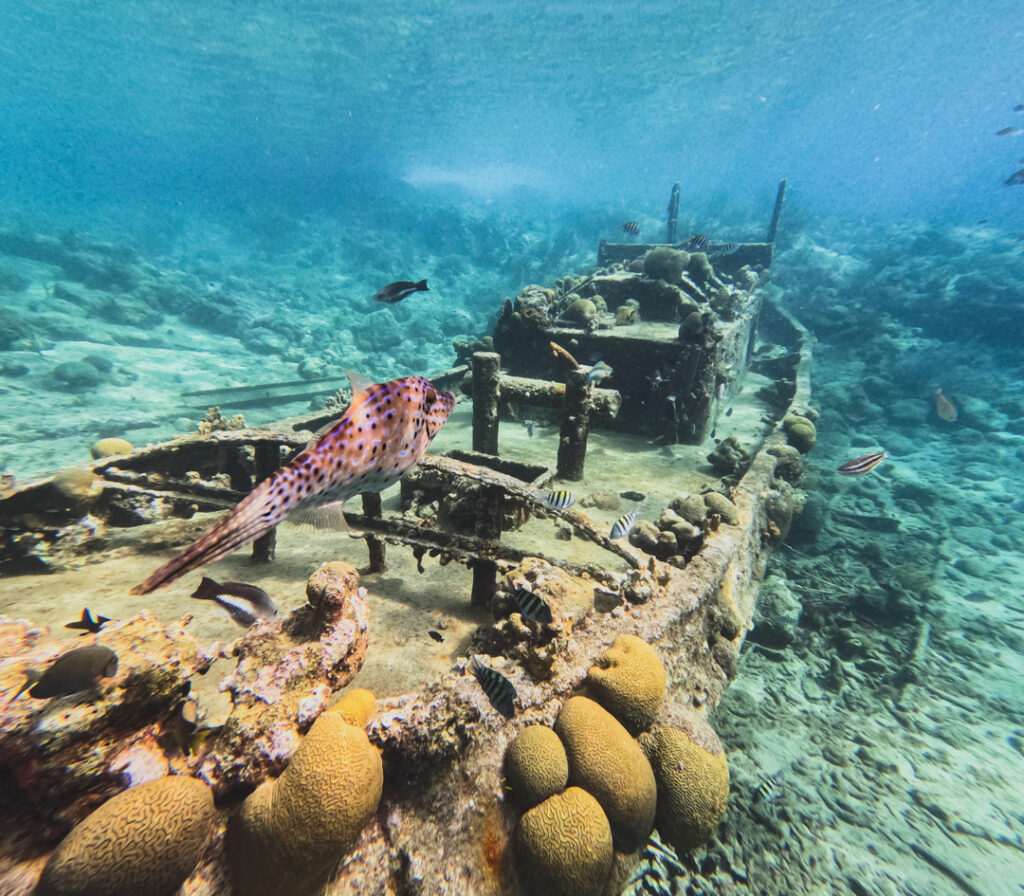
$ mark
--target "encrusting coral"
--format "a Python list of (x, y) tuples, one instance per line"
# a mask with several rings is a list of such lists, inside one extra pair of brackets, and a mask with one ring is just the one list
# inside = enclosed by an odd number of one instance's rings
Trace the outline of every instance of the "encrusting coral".
[(569, 773), (568, 760), (564, 746), (556, 733), (544, 725), (530, 725), (523, 729), (510, 744), (505, 755), (505, 771), (507, 787), (521, 807), (529, 808), (566, 789)]
[(200, 780), (183, 776), (168, 776), (124, 791), (106, 802), (74, 828), (48, 860), (35, 891), (36, 896), (172, 896), (191, 874), (203, 854), (216, 817), (211, 789)]
[(708, 840), (724, 817), (728, 802), (729, 782), (727, 762), (719, 744), (702, 744), (688, 732), (677, 728), (661, 727), (640, 736), (640, 743), (654, 770), (658, 788), (657, 825), (660, 834), (680, 853), (696, 848)]
[(603, 891), (611, 870), (613, 857), (613, 842), (608, 820), (597, 800), (579, 787), (571, 787), (561, 793), (550, 797), (523, 815), (516, 829), (514, 841), (519, 871), (525, 885), (522, 891), (550, 896), (597, 896)]
[(655, 779), (650, 765), (637, 743), (614, 717), (597, 703), (585, 697), (577, 696), (566, 701), (555, 723), (555, 730), (565, 746), (570, 768), (570, 784), (581, 787), (595, 797), (608, 817), (617, 848), (627, 852), (634, 850), (644, 842), (653, 827), (657, 797)]
[(303, 896), (321, 887), (344, 852), (350, 848), (378, 808), (383, 782), (382, 764), (379, 752), (369, 741), (364, 731), (347, 719), (363, 720), (372, 711), (364, 691), (354, 691), (316, 720), (280, 778), (262, 783), (245, 801), (238, 813), (230, 819), (227, 832), (227, 851), (232, 879), (237, 891), (245, 896)]
[(608, 710), (633, 734), (649, 727), (653, 722), (666, 692), (666, 672), (654, 648), (640, 638), (633, 635), (619, 635), (608, 651), (589, 670), (587, 678), (588, 691), (594, 699)]

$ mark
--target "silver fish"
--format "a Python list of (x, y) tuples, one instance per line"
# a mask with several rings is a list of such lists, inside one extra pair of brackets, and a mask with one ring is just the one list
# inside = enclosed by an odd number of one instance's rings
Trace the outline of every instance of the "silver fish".
[(613, 368), (604, 361), (598, 361), (591, 369), (586, 378), (587, 384), (598, 384), (613, 373)]
[(449, 392), (440, 392), (427, 380), (416, 375), (399, 379), (377, 385), (349, 371), (353, 392), (353, 400), (343, 417), (317, 441), (263, 481), (224, 518), (177, 557), (162, 566), (131, 592), (137, 594), (149, 593), (196, 568), (220, 558), (267, 532), (291, 514), (293, 519), (319, 526), (344, 525), (343, 503), (356, 494), (382, 491), (419, 463), (455, 405), (455, 396)]

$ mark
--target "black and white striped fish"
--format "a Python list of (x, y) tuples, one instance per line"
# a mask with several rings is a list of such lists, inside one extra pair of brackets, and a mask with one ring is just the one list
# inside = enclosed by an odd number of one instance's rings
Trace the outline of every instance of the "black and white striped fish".
[(574, 505), (576, 501), (575, 495), (571, 491), (565, 490), (554, 490), (547, 493), (544, 500), (544, 506), (549, 509), (562, 510), (566, 509)]
[(640, 510), (640, 505), (623, 515), (615, 521), (611, 528), (609, 536), (612, 539), (618, 539), (628, 536), (634, 525)]
[(247, 628), (262, 619), (269, 620), (276, 619), (278, 614), (277, 608), (267, 593), (256, 586), (243, 583), (231, 582), (219, 583), (212, 579), (204, 576), (199, 586), (192, 594), (192, 598), (203, 600), (212, 600), (222, 607), (235, 622)]
[(514, 702), (517, 697), (517, 693), (511, 682), (502, 674), (480, 662), (475, 655), (470, 662), (470, 670), (479, 683), (494, 708), (506, 718), (511, 719), (515, 714), (515, 707)]
[(537, 594), (519, 585), (512, 594), (513, 600), (521, 615), (534, 621), (544, 624), (552, 623), (552, 613), (545, 601)]
[(739, 244), (734, 242), (728, 242), (728, 243), (717, 245), (709, 249), (709, 255), (716, 256), (726, 256), (734, 253), (739, 249)]
[(683, 247), (686, 251), (693, 252), (698, 252), (706, 250), (708, 245), (708, 238), (701, 234), (695, 234), (683, 243)]
[(758, 774), (758, 784), (754, 791), (753, 800), (755, 802), (761, 801), (767, 803), (772, 803), (776, 801), (781, 797), (781, 793), (777, 778), (778, 773), (772, 775), (762, 774)]
[(657, 830), (653, 830), (639, 857), (639, 863), (622, 891), (622, 896), (672, 896), (676, 892), (673, 887), (673, 881), (688, 876), (686, 870), (671, 846), (662, 841)]
[(622, 229), (626, 234), (633, 235), (639, 234), (640, 229), (639, 224), (635, 221), (626, 221), (621, 225)]

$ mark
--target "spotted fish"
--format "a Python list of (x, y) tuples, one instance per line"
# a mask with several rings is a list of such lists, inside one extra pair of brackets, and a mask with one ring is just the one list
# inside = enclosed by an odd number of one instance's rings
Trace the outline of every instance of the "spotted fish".
[(146, 594), (203, 565), (223, 557), (268, 531), (290, 514), (294, 520), (320, 526), (344, 525), (343, 508), (346, 499), (365, 492), (379, 492), (396, 482), (422, 459), (429, 445), (451, 413), (456, 400), (452, 393), (438, 391), (427, 379), (417, 376), (397, 379), (384, 384), (375, 384), (349, 371), (354, 397), (346, 413), (326, 434), (262, 482), (223, 519), (177, 557), (162, 566), (132, 591), (137, 594)]

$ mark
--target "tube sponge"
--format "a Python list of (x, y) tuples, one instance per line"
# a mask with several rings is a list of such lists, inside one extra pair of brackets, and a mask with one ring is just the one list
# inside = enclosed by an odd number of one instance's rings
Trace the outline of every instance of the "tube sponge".
[(653, 723), (666, 691), (666, 672), (654, 648), (639, 637), (627, 634), (618, 636), (610, 649), (589, 669), (587, 681), (590, 694), (633, 733), (646, 729)]
[(322, 886), (344, 852), (350, 848), (376, 811), (382, 791), (383, 775), (380, 755), (361, 728), (347, 722), (346, 715), (358, 698), (352, 698), (342, 711), (326, 711), (315, 722), (279, 779), (264, 782), (246, 799), (238, 814), (230, 819), (227, 832), (227, 851), (232, 879), (239, 896), (302, 896)]
[(546, 896), (598, 896), (603, 892), (612, 867), (613, 843), (608, 820), (594, 796), (577, 787), (571, 787), (562, 793), (553, 795), (523, 815), (516, 829), (514, 841), (520, 872), (524, 879), (523, 892), (542, 893)]
[(201, 781), (186, 776), (170, 776), (131, 788), (109, 799), (74, 828), (48, 860), (35, 891), (36, 896), (172, 896), (190, 875), (202, 857), (216, 817), (211, 789)]

